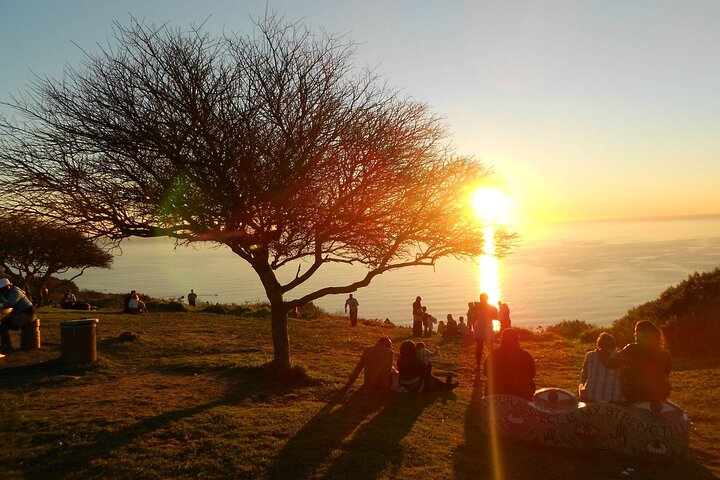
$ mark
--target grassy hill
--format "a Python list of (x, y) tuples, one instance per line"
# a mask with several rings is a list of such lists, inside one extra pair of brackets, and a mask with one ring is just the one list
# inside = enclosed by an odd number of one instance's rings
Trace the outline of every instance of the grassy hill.
[[(292, 359), (299, 366), (295, 380), (284, 386), (269, 380), (267, 363), (272, 357), (269, 320), (260, 316), (234, 316), (197, 311), (152, 313), (136, 317), (103, 310), (91, 313), (98, 319), (98, 364), (84, 368), (67, 368), (58, 363), (61, 320), (83, 318), (88, 313), (42, 308), (43, 351), (15, 353), (0, 362), (0, 430), (3, 446), (0, 452), (0, 479), (72, 478), (178, 478), (207, 479), (230, 478), (286, 479), (315, 478), (349, 479), (400, 478), (492, 478), (498, 466), (507, 479), (581, 478), (692, 479), (714, 478), (720, 471), (720, 419), (716, 399), (720, 397), (720, 360), (677, 361), (672, 377), (672, 400), (684, 406), (695, 426), (690, 438), (694, 460), (683, 464), (660, 465), (646, 464), (612, 454), (553, 451), (510, 442), (503, 443), (495, 460), (486, 438), (480, 433), (480, 401), (484, 379), (474, 380), (474, 347), (455, 340), (432, 338), (425, 343), (442, 348), (435, 369), (459, 372), (461, 385), (456, 391), (421, 395), (397, 395), (383, 402), (361, 395), (356, 389), (338, 393), (363, 348), (384, 334), (392, 338), (396, 350), (411, 330), (363, 325), (350, 330), (346, 320), (328, 317), (290, 321)], [(538, 386), (555, 386), (575, 391), (585, 346), (564, 340), (552, 333), (525, 333), (523, 343), (537, 360)], [(138, 336), (134, 339), (121, 336), (126, 330)], [(631, 476), (620, 475), (629, 467), (635, 468)]]
[(613, 323), (612, 332), (624, 342), (631, 341), (634, 324), (640, 320), (651, 320), (664, 330), (668, 347), (674, 356), (703, 357), (717, 355), (720, 350), (720, 267), (710, 272), (695, 273), (679, 284), (665, 290), (657, 299), (638, 306), (632, 309), (624, 316)]

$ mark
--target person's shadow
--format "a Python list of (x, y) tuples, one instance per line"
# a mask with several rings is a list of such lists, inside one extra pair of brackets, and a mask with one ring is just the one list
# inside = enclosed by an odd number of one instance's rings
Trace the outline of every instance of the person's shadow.
[[(361, 390), (351, 395), (344, 403), (342, 394), (336, 395), (283, 447), (269, 469), (269, 478), (274, 480), (304, 478), (315, 475), (331, 456), (336, 455), (323, 478), (374, 478), (390, 464), (400, 466), (403, 455), (401, 441), (409, 431), (426, 406), (434, 400), (436, 394), (414, 395), (396, 395), (391, 398), (374, 396)], [(365, 420), (374, 414), (374, 418), (363, 424)], [(345, 440), (357, 429), (349, 441)], [(356, 467), (362, 463), (362, 470)]]

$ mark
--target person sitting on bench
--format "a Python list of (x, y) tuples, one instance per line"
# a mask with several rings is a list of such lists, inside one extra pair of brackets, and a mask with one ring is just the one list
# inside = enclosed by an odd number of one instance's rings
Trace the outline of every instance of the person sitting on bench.
[(0, 278), (0, 302), (3, 309), (11, 309), (11, 312), (5, 316), (0, 321), (0, 353), (8, 353), (12, 348), (9, 330), (19, 330), (22, 325), (32, 322), (35, 318), (35, 309), (31, 301), (21, 289), (13, 285), (9, 279), (5, 278)]

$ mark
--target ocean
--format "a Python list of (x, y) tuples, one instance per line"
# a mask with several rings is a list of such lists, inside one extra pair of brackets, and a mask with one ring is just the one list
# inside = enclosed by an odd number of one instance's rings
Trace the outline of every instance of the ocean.
[[(450, 312), (456, 319), (467, 312), (467, 302), (476, 300), (481, 291), (488, 291), (492, 303), (500, 299), (509, 304), (513, 324), (530, 328), (577, 319), (601, 326), (610, 324), (633, 307), (654, 299), (665, 289), (678, 283), (694, 272), (708, 271), (720, 266), (720, 217), (688, 219), (541, 224), (522, 224), (511, 227), (520, 235), (519, 245), (505, 258), (484, 257), (470, 261), (444, 259), (432, 267), (412, 267), (383, 274), (353, 295), (360, 301), (360, 318), (389, 319), (400, 326), (411, 324), (411, 304), (419, 295), (430, 313), (441, 320)], [(227, 248), (203, 244), (176, 248), (170, 238), (124, 240), (111, 269), (91, 269), (75, 281), (80, 288), (111, 292), (127, 292), (133, 289), (146, 295), (163, 298), (177, 298), (194, 289), (201, 303), (237, 303), (265, 301), (264, 290), (251, 268)], [(349, 283), (363, 276), (365, 270), (360, 266), (328, 265), (296, 294), (285, 295), (292, 299), (319, 287)], [(315, 303), (328, 312), (342, 314), (347, 294), (320, 298)], [(280, 272), (284, 280), (291, 279), (298, 269), (297, 264)]]

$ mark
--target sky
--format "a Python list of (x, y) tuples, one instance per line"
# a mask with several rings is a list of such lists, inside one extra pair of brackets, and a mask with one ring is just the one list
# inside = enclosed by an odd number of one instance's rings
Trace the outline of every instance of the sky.
[(147, 23), (184, 27), (203, 23), (206, 31), (219, 35), (225, 32), (251, 33), (254, 18), (262, 18), (266, 11), (275, 12), (289, 21), (301, 21), (312, 30), (346, 34), (357, 43), (356, 65), (370, 67), (409, 97), (425, 102), (445, 121), (458, 154), (471, 155), (494, 168), (507, 186), (513, 202), (512, 215), (517, 219), (548, 221), (578, 219), (659, 217), (720, 214), (720, 54), (720, 2), (715, 0), (655, 1), (514, 1), (336, 0), (198, 1), (130, 0), (99, 1), (0, 0), (0, 101), (7, 101), (30, 84), (34, 74), (61, 78), (64, 65), (78, 66), (84, 51), (93, 52), (111, 40), (113, 22), (127, 24), (132, 16)]

